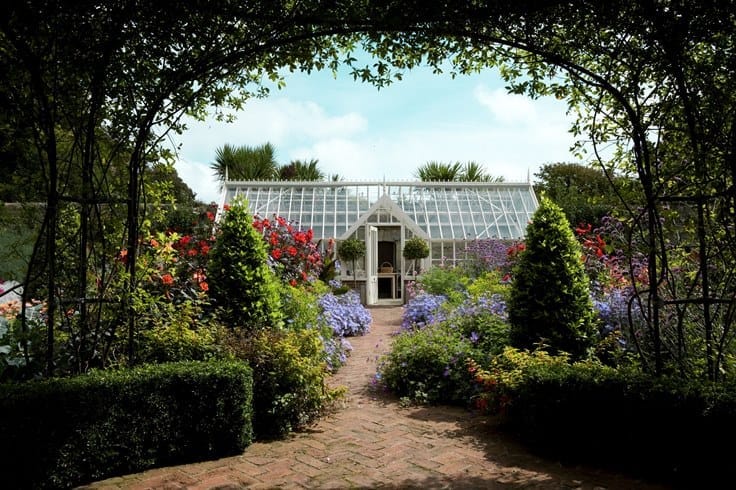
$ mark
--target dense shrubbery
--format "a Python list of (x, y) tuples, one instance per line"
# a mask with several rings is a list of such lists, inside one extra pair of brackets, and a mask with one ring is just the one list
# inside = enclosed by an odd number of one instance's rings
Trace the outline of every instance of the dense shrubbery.
[[(720, 450), (714, 440), (731, 440), (736, 434), (736, 425), (732, 423), (736, 410), (735, 387), (669, 378), (654, 378), (634, 369), (616, 369), (591, 361), (570, 363), (568, 357), (554, 357), (542, 351), (527, 353), (508, 348), (486, 370), (471, 362), (470, 370), (483, 393), (477, 397), (477, 406), (487, 411), (503, 414), (508, 427), (538, 449), (565, 460), (598, 464), (636, 472), (651, 477), (671, 479), (681, 485), (706, 485), (723, 480), (730, 468), (729, 452)], [(601, 414), (605, 414), (606, 422), (601, 424)]]
[(442, 324), (438, 324), (399, 335), (395, 338), (390, 353), (384, 356), (379, 366), (377, 377), (381, 384), (399, 396), (421, 403), (453, 403), (460, 404), (467, 403), (473, 391), (473, 387), (465, 367), (465, 360), (475, 354), (472, 341), (452, 328)]
[(229, 342), (229, 347), (237, 357), (248, 361), (253, 370), (254, 390), (253, 402), (255, 434), (257, 438), (270, 438), (283, 436), (291, 431), (302, 427), (320, 413), (328, 402), (335, 398), (340, 392), (327, 387), (326, 354), (323, 341), (318, 330), (310, 328), (298, 330), (265, 330), (251, 334), (240, 332), (235, 333)]
[[(63, 486), (149, 467), (220, 455), (225, 441), (219, 415), (207, 415), (197, 405), (207, 403), (213, 408), (227, 408), (229, 400), (248, 395), (248, 423), (253, 410), (254, 432), (260, 437), (279, 437), (308, 423), (343, 391), (327, 387), (327, 376), (343, 365), (351, 348), (343, 336), (366, 333), (372, 318), (354, 294), (336, 295), (340, 284), (332, 288), (318, 280), (325, 263), (309, 232), (299, 230), (276, 216), (272, 226), (258, 219), (253, 222), (242, 203), (225, 210), (223, 222), (214, 228), (214, 212), (204, 210), (185, 236), (173, 230), (145, 232), (136, 262), (140, 284), (131, 298), (136, 317), (135, 358), (130, 360), (121, 338), (114, 337), (100, 357), (122, 365), (145, 362), (158, 363), (181, 360), (239, 359), (250, 363), (256, 395), (251, 404), (250, 386), (212, 395), (193, 388), (158, 389), (162, 383), (130, 381), (141, 393), (116, 385), (119, 396), (97, 395), (99, 389), (84, 382), (93, 377), (72, 378), (65, 386), (72, 386), (80, 399), (88, 389), (90, 400), (108, 401), (112, 422), (87, 413), (87, 404), (71, 417), (66, 410), (29, 411), (37, 418), (49, 417), (56, 424), (48, 440), (21, 423), (29, 442), (48, 448), (46, 464), (52, 477), (37, 474), (39, 479), (52, 478), (50, 486)], [(20, 329), (20, 302), (4, 304), (0, 310), (0, 379), (20, 381), (43, 372), (45, 317), (43, 303), (27, 305), (28, 331)], [(75, 361), (72, 342), (58, 329), (56, 355), (58, 372), (75, 373), (64, 359)], [(52, 437), (81, 430), (80, 440), (62, 448)], [(188, 419), (186, 430), (166, 426), (181, 417), (182, 407), (199, 420)], [(80, 417), (88, 415), (93, 428), (89, 435), (77, 426)], [(35, 385), (20, 383), (11, 390), (33, 396)], [(118, 265), (130, 263), (125, 249), (109, 259)], [(199, 439), (181, 443), (184, 448), (169, 447), (191, 433)], [(121, 292), (129, 277), (124, 273), (115, 279)], [(18, 465), (17, 479), (35, 477)], [(61, 401), (72, 395), (58, 394), (68, 388), (50, 388)], [(229, 417), (230, 431), (239, 431), (237, 417)], [(215, 438), (206, 450), (197, 445), (209, 437)], [(132, 444), (114, 438), (113, 431), (131, 439)], [(73, 320), (79, 313), (71, 309), (64, 313)], [(104, 371), (100, 379), (122, 375)], [(88, 457), (82, 445), (98, 453)], [(18, 439), (9, 432), (3, 432), (11, 442)], [(126, 424), (126, 432), (118, 429), (116, 424)], [(178, 432), (166, 437), (166, 430)], [(29, 341), (25, 351), (22, 339)], [(121, 454), (128, 449), (136, 454)], [(72, 464), (66, 459), (80, 459)]]
[(0, 469), (3, 475), (3, 485), (9, 488), (65, 488), (116, 475), (140, 471), (155, 466), (170, 465), (240, 453), (250, 443), (252, 435), (251, 415), (252, 375), (247, 365), (236, 362), (208, 362), (151, 365), (130, 370), (100, 371), (76, 377), (0, 386)]

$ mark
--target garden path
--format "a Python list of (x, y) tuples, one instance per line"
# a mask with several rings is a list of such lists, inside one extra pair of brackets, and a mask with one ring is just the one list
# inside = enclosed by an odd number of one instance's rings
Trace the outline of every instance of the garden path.
[(376, 488), (549, 489), (653, 489), (662, 487), (613, 473), (581, 467), (569, 467), (536, 456), (498, 431), (493, 418), (477, 416), (457, 407), (404, 407), (394, 398), (374, 391), (371, 386), (377, 358), (390, 347), (391, 335), (400, 325), (401, 307), (371, 309), (373, 321), (369, 335), (350, 339), (354, 349), (348, 361), (330, 382), (348, 387), (348, 395), (339, 408), (306, 430), (281, 441), (253, 443), (242, 455), (206, 462), (151, 470), (141, 473), (114, 478), (88, 485), (85, 489), (198, 489), (275, 488), (312, 489)]

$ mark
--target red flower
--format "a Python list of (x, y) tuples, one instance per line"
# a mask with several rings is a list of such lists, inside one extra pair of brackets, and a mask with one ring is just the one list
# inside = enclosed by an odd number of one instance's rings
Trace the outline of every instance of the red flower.
[(161, 281), (163, 284), (168, 286), (169, 285), (173, 284), (174, 280), (173, 276), (171, 274), (167, 273), (168, 274), (164, 274), (161, 278)]
[(297, 249), (293, 246), (289, 246), (287, 250), (288, 254), (293, 257), (297, 255)]
[(271, 254), (274, 259), (279, 260), (281, 256), (282, 253), (280, 249), (274, 249)]
[(199, 283), (199, 286), (202, 291), (208, 291), (209, 287), (208, 288), (208, 283), (204, 281), (203, 281)]
[(297, 281), (295, 279), (291, 279), (289, 282), (289, 284), (293, 287), (295, 287), (297, 285)]
[(210, 221), (214, 221), (215, 217), (213, 213), (209, 211), (207, 211), (206, 215), (208, 220)]

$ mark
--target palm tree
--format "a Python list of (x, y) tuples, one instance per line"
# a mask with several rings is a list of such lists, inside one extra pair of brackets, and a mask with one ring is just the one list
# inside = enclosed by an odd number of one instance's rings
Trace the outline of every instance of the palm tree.
[(479, 163), (472, 161), (466, 162), (463, 166), (462, 162), (448, 163), (434, 161), (430, 161), (418, 168), (415, 175), (422, 181), (463, 182), (504, 182), (504, 176), (493, 176), (486, 173), (484, 167)]
[(455, 164), (434, 161), (430, 161), (418, 168), (415, 174), (421, 181), (436, 181), (449, 182), (456, 181), (461, 171), (461, 166), (460, 162), (453, 163)]
[(214, 171), (219, 181), (223, 183), (227, 180), (272, 180), (276, 178), (278, 165), (275, 159), (275, 149), (269, 142), (259, 146), (251, 147), (246, 145), (237, 147), (227, 144), (216, 150), (215, 160), (209, 167)]
[(278, 174), (279, 180), (306, 181), (319, 181), (324, 180), (325, 176), (323, 172), (317, 166), (319, 160), (311, 159), (309, 161), (293, 160), (287, 165), (282, 166), (278, 170)]
[(485, 172), (485, 168), (480, 164), (474, 161), (467, 161), (463, 167), (459, 180), (466, 182), (502, 182), (505, 180), (503, 176), (493, 176)]

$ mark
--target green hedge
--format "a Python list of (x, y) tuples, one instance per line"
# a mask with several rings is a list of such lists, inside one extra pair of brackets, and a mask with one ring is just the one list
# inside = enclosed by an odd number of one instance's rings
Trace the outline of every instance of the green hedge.
[(511, 426), (529, 443), (546, 453), (571, 462), (587, 462), (635, 472), (641, 475), (680, 484), (715, 482), (726, 476), (732, 465), (729, 447), (736, 438), (736, 391), (733, 386), (715, 385), (678, 379), (656, 379), (640, 374), (629, 373), (588, 365), (532, 367), (524, 374), (524, 380), (512, 390), (512, 400), (506, 414)]
[(248, 365), (238, 362), (187, 362), (145, 366), (131, 370), (103, 371), (67, 379), (55, 379), (0, 387), (0, 472), (4, 488), (65, 488), (122, 474), (137, 472), (156, 466), (167, 466), (239, 453), (252, 441), (252, 373)]

